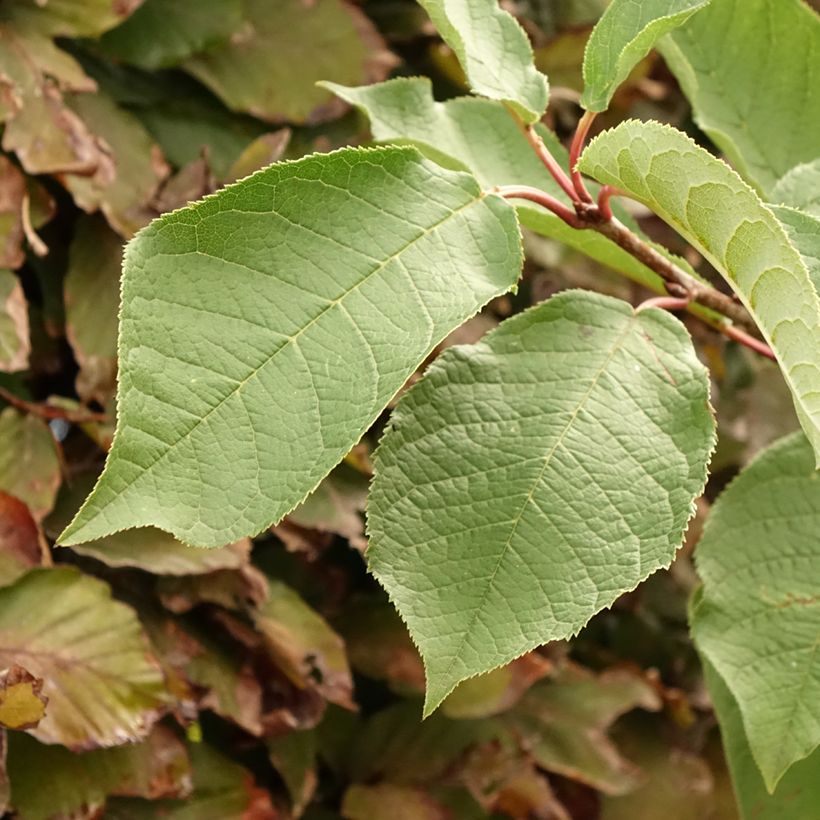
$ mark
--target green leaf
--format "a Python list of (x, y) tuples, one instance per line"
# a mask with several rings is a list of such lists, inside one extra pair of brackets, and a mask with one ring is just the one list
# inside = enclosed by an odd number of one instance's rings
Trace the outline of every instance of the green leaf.
[(428, 792), (420, 788), (386, 783), (371, 785), (353, 784), (345, 792), (342, 803), (340, 816), (348, 820), (445, 820), (452, 816), (451, 812)]
[(616, 89), (627, 77), (636, 64), (644, 57), (661, 37), (684, 23), (696, 12), (708, 5), (710, 0), (613, 0), (604, 13), (590, 35), (584, 54), (583, 66), (584, 88), (579, 104), (588, 111), (598, 112), (606, 110)]
[(190, 769), (186, 749), (172, 730), (159, 725), (143, 743), (76, 754), (60, 746), (42, 744), (24, 734), (14, 733), (9, 740), (8, 767), (12, 788), (12, 802), (21, 820), (50, 820), (57, 817), (83, 817), (102, 810), (109, 795), (140, 796), (151, 799), (166, 797), (185, 796), (190, 790)]
[(0, 269), (0, 370), (8, 373), (27, 369), (30, 350), (28, 306), (20, 282), (12, 271)]
[(820, 294), (820, 219), (807, 213), (785, 206), (769, 206), (780, 222), (792, 244), (798, 251), (801, 256), (816, 290)]
[(820, 767), (820, 751), (816, 751), (808, 757), (794, 764), (784, 775), (773, 793), (768, 792), (751, 751), (740, 710), (736, 701), (720, 676), (709, 661), (704, 660), (705, 678), (718, 719), (725, 753), (731, 774), (735, 793), (742, 820), (810, 820), (815, 817), (820, 800), (820, 779), (817, 775)]
[(271, 167), (197, 204), (160, 218), (129, 244), (125, 259), (121, 321), (118, 431), (101, 481), (63, 537), (64, 544), (80, 543), (128, 527), (155, 525), (192, 544), (217, 546), (263, 529), (296, 507), (356, 442), (433, 347), (488, 300), (512, 287), (520, 273), (521, 249), (514, 210), (500, 197), (484, 194), (471, 176), (441, 170), (411, 149), (344, 150)]
[(75, 568), (33, 569), (12, 586), (0, 589), (0, 667), (22, 661), (30, 673), (44, 680), (43, 693), (49, 700), (46, 716), (31, 734), (43, 743), (58, 743), (77, 750), (116, 745), (144, 737), (160, 715), (167, 701), (162, 674), (148, 651), (148, 645), (135, 614), (129, 607), (112, 599), (109, 587), (101, 581), (81, 574)]
[(820, 157), (811, 162), (801, 164), (794, 167), (778, 181), (772, 190), (769, 199), (776, 204), (783, 204), (798, 209), (820, 219)]
[(26, 504), (35, 520), (39, 521), (53, 508), (57, 492), (61, 482), (60, 466), (55, 443), (47, 423), (35, 416), (22, 414), (9, 406), (0, 413), (0, 490), (16, 497)]
[(326, 91), (316, 87), (317, 80), (333, 77), (344, 83), (365, 83), (383, 80), (396, 62), (371, 22), (358, 8), (340, 0), (306, 3), (302, 0), (278, 0), (274, 14), (269, 0), (242, 0), (244, 23), (240, 35), (195, 55), (182, 66), (207, 86), (233, 110), (247, 112), (262, 119), (275, 122), (313, 123), (335, 118), (340, 112), (339, 107)]
[(443, 38), (456, 54), (475, 93), (507, 104), (527, 123), (536, 123), (546, 111), (549, 93), (547, 78), (536, 70), (533, 63), (533, 51), (526, 33), (512, 16), (498, 6), (497, 0), (419, 0)]
[(722, 273), (755, 320), (762, 334), (775, 353), (791, 392), (803, 427), (815, 447), (820, 464), (820, 303), (800, 254), (792, 246), (779, 222), (731, 168), (705, 151), (680, 131), (658, 123), (628, 121), (594, 139), (582, 156), (578, 168), (600, 181), (614, 186), (647, 205), (695, 247)]
[(4, 4), (0, 20), (8, 20), (23, 29), (42, 31), (52, 36), (71, 37), (93, 37), (115, 26), (131, 14), (143, 0), (124, 0), (114, 3), (109, 0), (50, 0), (46, 4), (30, 0), (22, 0), (9, 4)]
[(706, 375), (681, 324), (657, 309), (637, 313), (623, 301), (581, 292), (568, 292), (505, 322), (476, 346), (449, 348), (399, 404), (378, 450), (368, 512), (370, 568), (395, 602), (424, 658), (427, 675), (426, 713), (430, 713), (459, 682), (505, 663), (540, 644), (574, 634), (596, 613), (673, 558), (702, 487), (715, 438)]
[(820, 490), (811, 447), (800, 432), (779, 441), (751, 463), (723, 494), (713, 507), (697, 551), (697, 567), (703, 582), (702, 594), (692, 613), (692, 632), (700, 652), (712, 663), (738, 703), (751, 749), (771, 792), (790, 765), (810, 754), (820, 743), (820, 657), (816, 651), (820, 641), (820, 550), (816, 535), (820, 525)]
[[(385, 142), (410, 141), (432, 160), (448, 168), (468, 168), (485, 188), (501, 185), (527, 184), (539, 187), (570, 205), (568, 199), (538, 158), (502, 104), (494, 101), (462, 97), (439, 103), (434, 100), (430, 81), (426, 78), (397, 78), (381, 84), (358, 88), (347, 88), (331, 83), (323, 84), (368, 115), (374, 139)], [(664, 284), (659, 276), (612, 242), (594, 231), (581, 231), (570, 228), (557, 216), (535, 204), (522, 201), (516, 208), (523, 226), (575, 248), (643, 285), (660, 293), (667, 293)], [(538, 124), (536, 129), (560, 163), (567, 168), (567, 153), (555, 135)], [(615, 202), (614, 206), (622, 220), (630, 220)]]
[(820, 86), (815, 77), (817, 56), (820, 51), (820, 17), (801, 0), (713, 0), (711, 5), (657, 45), (693, 106), (696, 122), (720, 148), (743, 177), (767, 195), (780, 177), (797, 164), (812, 161), (818, 156), (817, 125), (820, 120)]
[(242, 25), (242, 0), (222, 0), (216, 8), (197, 0), (146, 0), (124, 23), (100, 37), (98, 45), (104, 54), (148, 70), (175, 66), (195, 53), (226, 42)]

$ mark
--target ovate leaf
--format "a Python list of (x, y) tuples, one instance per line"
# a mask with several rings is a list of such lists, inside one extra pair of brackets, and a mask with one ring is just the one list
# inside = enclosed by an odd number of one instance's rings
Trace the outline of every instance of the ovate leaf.
[(587, 43), (583, 64), (584, 90), (579, 103), (587, 110), (595, 112), (605, 111), (616, 89), (627, 77), (636, 64), (647, 54), (660, 37), (687, 21), (693, 14), (706, 6), (712, 0), (613, 0), (596, 25)]
[(399, 404), (378, 452), (368, 512), (370, 569), (390, 593), (423, 655), (427, 674), (426, 712), (432, 711), (458, 682), (505, 663), (542, 643), (574, 634), (596, 613), (673, 558), (704, 481), (714, 438), (706, 375), (682, 326), (665, 312), (650, 310), (638, 313), (617, 299), (569, 291), (504, 323), (476, 346), (449, 348)]
[(125, 258), (121, 320), (118, 432), (102, 479), (64, 536), (64, 544), (77, 543), (133, 526), (155, 525), (192, 544), (215, 546), (259, 531), (292, 510), (356, 442), (435, 344), (489, 300), (515, 284), (522, 261), (514, 209), (498, 196), (483, 194), (472, 176), (441, 170), (411, 149), (346, 150), (270, 167), (198, 204), (158, 219), (129, 245)]
[(820, 803), (820, 779), (817, 775), (820, 768), (820, 749), (793, 765), (784, 775), (773, 793), (768, 792), (758, 767), (752, 754), (741, 714), (737, 702), (723, 680), (707, 659), (704, 663), (705, 678), (718, 719), (726, 757), (730, 770), (739, 810), (742, 820), (782, 820), (786, 818), (797, 820), (812, 820)]
[(46, 547), (39, 530), (26, 504), (8, 493), (0, 491), (0, 586), (11, 584), (30, 569), (43, 563)]
[(820, 45), (820, 17), (802, 0), (712, 0), (711, 4), (659, 43), (659, 48), (693, 106), (696, 121), (728, 158), (743, 177), (767, 195), (779, 178), (797, 164), (812, 161), (817, 157), (817, 124), (820, 120), (820, 85), (814, 77)]
[(781, 440), (752, 462), (715, 503), (697, 550), (697, 567), (703, 582), (702, 594), (693, 611), (692, 630), (699, 649), (717, 671), (737, 702), (750, 746), (770, 792), (790, 765), (810, 754), (820, 743), (820, 606), (820, 546), (816, 537), (820, 524), (820, 491), (812, 449), (800, 433)]
[(771, 192), (769, 199), (776, 204), (783, 204), (800, 210), (820, 219), (820, 158), (813, 161), (795, 166), (776, 183)]
[(628, 121), (594, 139), (582, 156), (579, 166), (582, 171), (625, 192), (647, 205), (696, 247), (722, 273), (756, 321), (761, 332), (775, 354), (792, 393), (801, 423), (820, 458), (820, 304), (804, 263), (774, 216), (734, 171), (678, 131), (662, 124)]
[(58, 743), (77, 750), (116, 745), (145, 736), (160, 714), (166, 702), (162, 674), (148, 652), (147, 642), (133, 610), (113, 600), (107, 585), (72, 568), (34, 569), (12, 586), (0, 590), (0, 667), (23, 662), (29, 672), (44, 681), (43, 693), (49, 700), (46, 716), (31, 733), (44, 743)]
[(511, 15), (498, 6), (497, 0), (419, 0), (443, 38), (456, 54), (467, 76), (468, 81), (474, 93), (509, 104), (526, 123), (537, 122), (545, 112), (548, 102), (548, 85), (546, 77), (534, 68), (532, 47), (525, 32)]

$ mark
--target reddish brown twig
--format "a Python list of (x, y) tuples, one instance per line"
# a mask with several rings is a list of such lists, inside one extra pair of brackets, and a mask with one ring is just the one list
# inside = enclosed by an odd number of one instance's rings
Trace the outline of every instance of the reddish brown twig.
[(586, 188), (581, 175), (577, 169), (577, 165), (591, 126), (596, 116), (594, 112), (586, 111), (579, 121), (571, 143), (569, 159), (570, 174), (572, 182), (578, 198), (583, 202), (592, 203), (593, 199)]
[(98, 413), (84, 409), (78, 409), (74, 410), (41, 403), (29, 402), (0, 386), (0, 398), (20, 411), (48, 420), (61, 419), (78, 424), (93, 422), (108, 422), (109, 418), (106, 414)]

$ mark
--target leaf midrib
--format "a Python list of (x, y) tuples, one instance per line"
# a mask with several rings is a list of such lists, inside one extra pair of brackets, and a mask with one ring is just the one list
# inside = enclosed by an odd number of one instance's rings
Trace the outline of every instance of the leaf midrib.
[(545, 474), (557, 449), (561, 445), (576, 419), (597, 386), (604, 372), (622, 345), (638, 318), (637, 312), (632, 314), (628, 319), (621, 334), (617, 337), (602, 363), (593, 376), (588, 388), (576, 405), (563, 429), (550, 449), (544, 456), (544, 462), (530, 489), (524, 502), (515, 518), (510, 521), (511, 527), (510, 533), (499, 555), (492, 573), (488, 578), (479, 604), (475, 607), (469, 624), (463, 631), (457, 650), (453, 653), (451, 661), (445, 673), (447, 679), (451, 676), (454, 665), (464, 649), (468, 636), (472, 632), (480, 613), (484, 608), (496, 576), (505, 558), (522, 518)]

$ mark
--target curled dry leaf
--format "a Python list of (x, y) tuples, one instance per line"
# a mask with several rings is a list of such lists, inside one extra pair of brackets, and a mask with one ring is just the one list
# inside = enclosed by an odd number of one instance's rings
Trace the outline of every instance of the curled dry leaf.
[(309, 607), (295, 591), (279, 581), (269, 579), (269, 593), (267, 601), (254, 613), (255, 625), (262, 634), (269, 652), (288, 679), (299, 688), (315, 690), (330, 702), (351, 709), (357, 708), (352, 699), (353, 682), (342, 640), (319, 614)]
[(30, 569), (51, 561), (42, 535), (27, 506), (17, 498), (0, 490), (0, 585), (5, 586), (11, 584)]
[(24, 237), (23, 214), (23, 204), (26, 193), (26, 182), (24, 176), (8, 157), (0, 155), (0, 268), (16, 269), (22, 265), (25, 259), (23, 244)]
[(22, 662), (33, 675), (43, 679), (43, 694), (49, 698), (48, 714), (31, 733), (41, 742), (62, 744), (76, 750), (117, 745), (144, 737), (167, 707), (168, 698), (159, 666), (150, 654), (146, 638), (132, 609), (112, 599), (107, 585), (72, 568), (32, 569), (13, 585), (0, 590), (0, 666)]
[(0, 726), (11, 729), (21, 730), (35, 728), (45, 715), (48, 698), (42, 694), (43, 680), (34, 676), (22, 667), (15, 664), (0, 672)]
[(20, 282), (11, 271), (0, 270), (0, 370), (8, 373), (27, 369), (31, 348), (29, 329), (28, 306)]
[[(26, 735), (14, 735), (9, 742), (8, 768), (12, 786), (12, 802), (20, 818), (88, 818), (101, 816), (108, 797), (115, 795), (155, 799), (187, 796), (192, 788), (191, 771), (186, 748), (171, 729), (157, 725), (143, 743), (126, 745), (113, 749), (103, 749), (77, 754), (57, 745), (45, 745)], [(44, 773), (47, 773), (48, 788), (44, 788)]]

